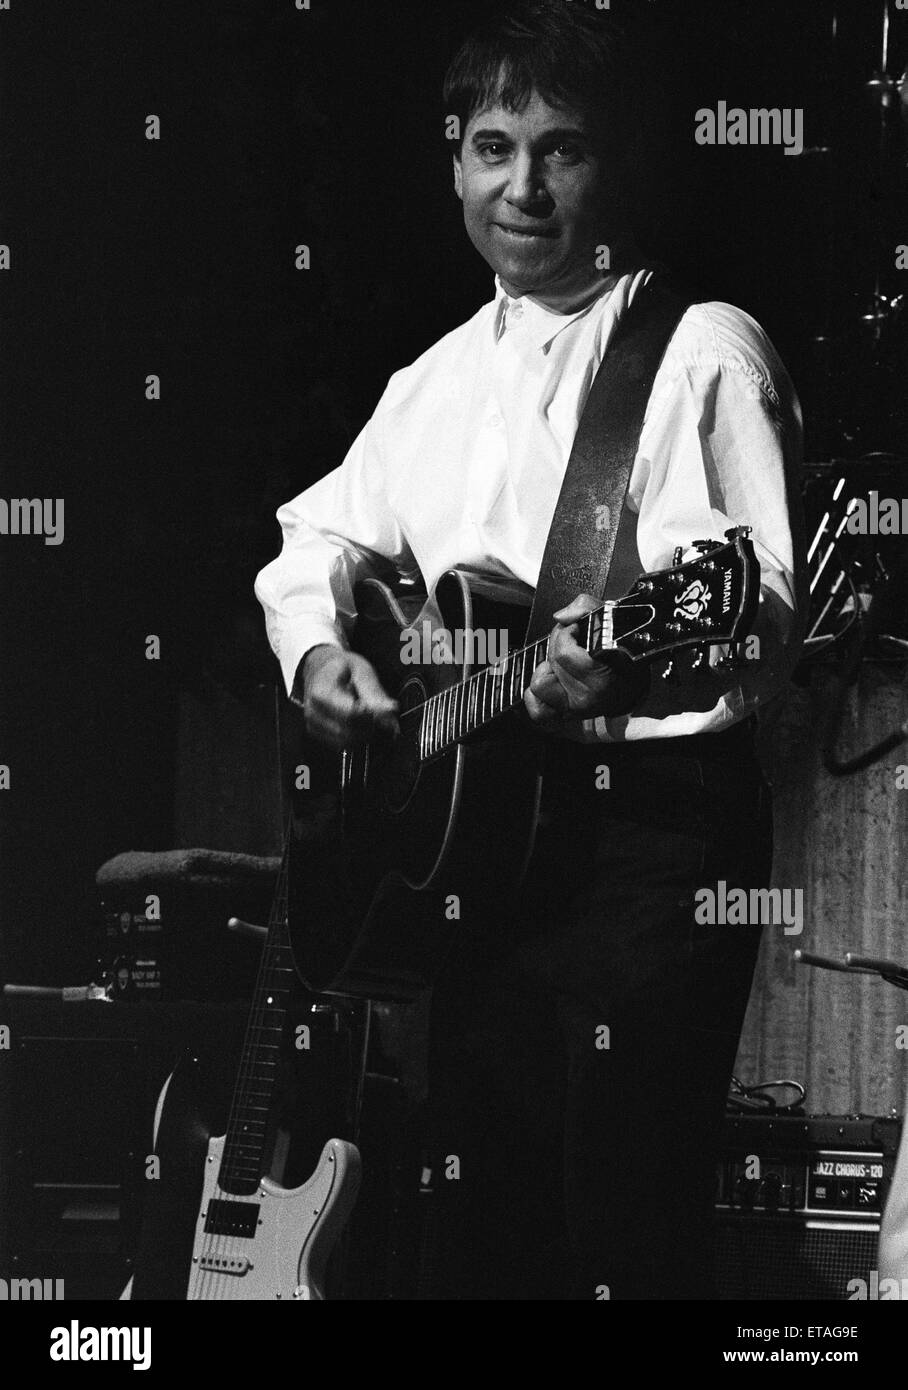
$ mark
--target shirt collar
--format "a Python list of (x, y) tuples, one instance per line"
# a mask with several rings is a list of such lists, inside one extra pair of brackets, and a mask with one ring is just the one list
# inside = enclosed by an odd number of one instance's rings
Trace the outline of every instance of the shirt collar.
[(585, 313), (607, 292), (614, 288), (614, 279), (606, 278), (575, 311), (567, 314), (555, 312), (526, 295), (514, 298), (508, 295), (501, 282), (500, 277), (496, 276), (494, 331), (496, 342), (500, 339), (505, 331), (507, 317), (511, 306), (520, 305), (520, 316), (517, 325), (513, 321), (508, 327), (508, 332), (519, 326), (522, 335), (536, 348), (545, 349), (561, 331)]

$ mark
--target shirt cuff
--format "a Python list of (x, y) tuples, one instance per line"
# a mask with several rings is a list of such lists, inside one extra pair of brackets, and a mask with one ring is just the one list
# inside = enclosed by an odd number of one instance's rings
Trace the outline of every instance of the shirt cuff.
[(283, 633), (280, 643), (279, 660), (286, 691), (289, 697), (291, 692), (296, 671), (304, 656), (316, 646), (325, 644), (335, 646), (343, 650), (347, 649), (347, 644), (337, 625), (326, 618), (312, 617), (294, 626), (292, 631)]

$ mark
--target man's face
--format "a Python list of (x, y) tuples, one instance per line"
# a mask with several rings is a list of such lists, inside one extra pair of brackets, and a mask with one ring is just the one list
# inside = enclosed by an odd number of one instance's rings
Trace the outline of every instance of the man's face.
[(498, 106), (476, 113), (467, 124), (460, 157), (454, 159), (455, 189), (463, 204), (465, 225), (471, 241), (513, 297), (527, 293), (554, 308), (589, 287), (597, 277), (596, 246), (605, 243), (605, 173), (583, 117), (567, 108), (552, 107), (535, 91), (523, 111), (517, 113)]

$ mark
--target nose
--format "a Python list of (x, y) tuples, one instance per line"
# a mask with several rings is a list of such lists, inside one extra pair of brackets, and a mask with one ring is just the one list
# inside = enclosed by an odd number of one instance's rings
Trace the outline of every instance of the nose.
[(545, 186), (544, 179), (538, 166), (529, 153), (519, 153), (511, 163), (507, 188), (505, 194), (506, 201), (521, 211), (545, 211), (552, 200)]

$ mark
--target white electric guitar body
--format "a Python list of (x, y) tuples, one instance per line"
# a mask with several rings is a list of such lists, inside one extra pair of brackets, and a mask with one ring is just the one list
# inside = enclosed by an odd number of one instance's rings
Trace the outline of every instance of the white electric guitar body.
[(226, 1143), (224, 1136), (211, 1140), (205, 1167), (205, 1180), (194, 1245), (186, 1299), (232, 1300), (323, 1300), (325, 1263), (354, 1205), (359, 1181), (359, 1155), (354, 1145), (333, 1138), (325, 1145), (314, 1173), (302, 1186), (288, 1190), (267, 1178), (262, 1179), (253, 1197), (238, 1197), (223, 1191), (217, 1182)]

